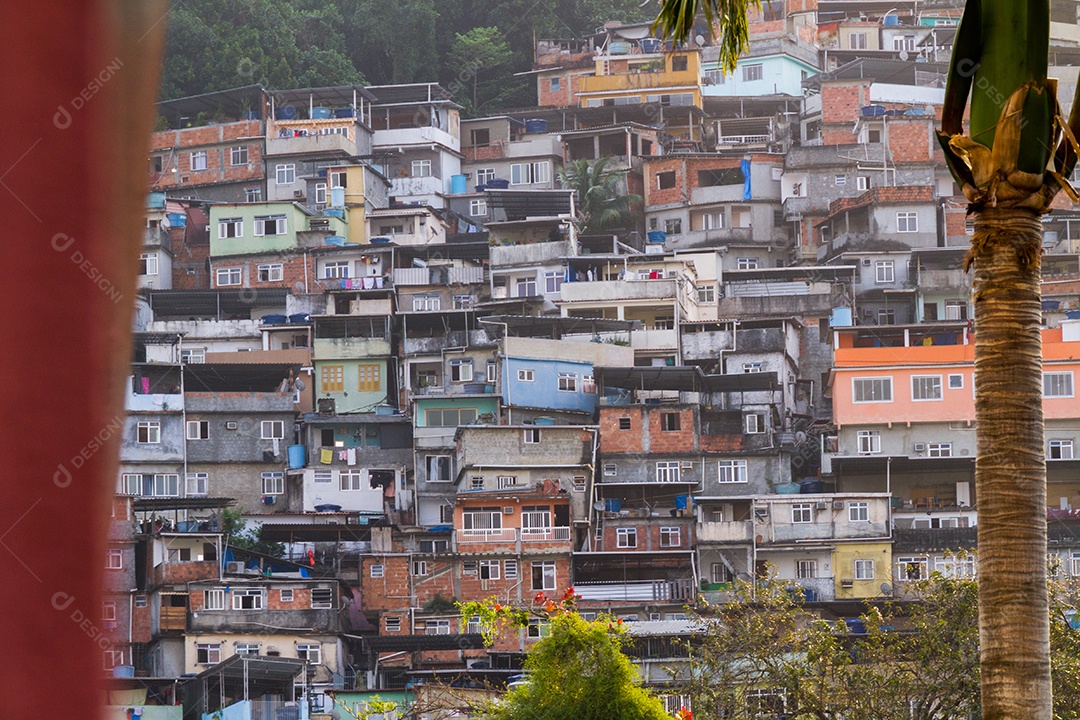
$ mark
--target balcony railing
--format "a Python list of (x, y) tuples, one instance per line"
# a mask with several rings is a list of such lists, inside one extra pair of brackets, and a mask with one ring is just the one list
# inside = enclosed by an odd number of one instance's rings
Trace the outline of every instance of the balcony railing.
[(699, 524), (697, 530), (697, 538), (699, 542), (750, 542), (753, 538), (753, 521), (748, 520), (744, 521), (724, 522), (707, 522)]
[(625, 583), (617, 582), (577, 582), (574, 587), (583, 600), (603, 601), (614, 600), (655, 602), (660, 601), (693, 601), (696, 596), (696, 589), (691, 579), (678, 579), (674, 580), (656, 580)]
[(523, 542), (538, 542), (569, 541), (571, 536), (571, 527), (552, 527), (550, 528), (523, 528), (521, 532)]
[(499, 528), (497, 529), (467, 529), (457, 530), (459, 543), (482, 543), (505, 542), (515, 542), (517, 538), (517, 528)]

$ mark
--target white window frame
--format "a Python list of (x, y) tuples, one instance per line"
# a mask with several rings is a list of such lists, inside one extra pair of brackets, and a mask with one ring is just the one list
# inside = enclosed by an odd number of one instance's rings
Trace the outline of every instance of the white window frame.
[(545, 282), (545, 293), (559, 293), (565, 277), (565, 271), (546, 271), (544, 276)]
[(535, 370), (530, 368), (517, 369), (517, 380), (520, 382), (535, 382)]
[(818, 577), (818, 563), (816, 559), (804, 559), (795, 561), (797, 579), (813, 579)]
[(846, 175), (839, 174), (834, 176), (834, 186), (840, 187), (842, 186), (846, 186), (847, 179)]
[(736, 460), (722, 460), (718, 461), (718, 482), (722, 484), (743, 483), (748, 483), (747, 461), (744, 459)]
[(518, 576), (519, 565), (517, 559), (508, 559), (504, 561), (503, 576), (505, 580), (516, 580)]
[(870, 176), (856, 176), (856, 187), (858, 191), (864, 191), (868, 190), (872, 188), (872, 180)]
[[(425, 455), (425, 465), (427, 473), (427, 482), (432, 483), (448, 483), (453, 481), (452, 462), (452, 455), (441, 454), (437, 455)], [(433, 468), (436, 472), (434, 478), (432, 472)], [(441, 472), (445, 467), (445, 473)]]
[(202, 472), (195, 473), (187, 473), (185, 477), (185, 497), (208, 497), (208, 473)]
[(432, 163), (431, 159), (417, 159), (411, 161), (410, 168), (410, 177), (432, 177)]
[(111, 549), (107, 550), (105, 569), (118, 570), (123, 569), (123, 551), (119, 549)]
[(204, 150), (199, 151), (192, 151), (190, 155), (190, 171), (203, 171), (208, 169), (208, 153)]
[(296, 180), (295, 175), (295, 164), (288, 164), (283, 163), (275, 165), (275, 185), (287, 185), (294, 184)]
[(952, 442), (932, 442), (927, 444), (927, 457), (936, 457), (940, 458), (945, 457), (952, 457)]
[(766, 414), (759, 412), (752, 412), (744, 416), (744, 434), (762, 434), (767, 432), (768, 427), (766, 421)]
[(436, 312), (441, 310), (441, 298), (437, 295), (415, 295), (412, 299), (412, 312)]
[(537, 283), (535, 275), (517, 277), (514, 282), (515, 284), (515, 297), (532, 297), (537, 295)]
[(327, 202), (327, 183), (323, 182), (324, 183), (315, 183), (314, 188), (314, 203), (320, 205), (325, 205)]
[(857, 432), (857, 444), (859, 454), (881, 454), (881, 435), (879, 431), (861, 430)]
[(345, 492), (360, 491), (364, 489), (364, 472), (361, 470), (343, 470), (339, 471), (339, 490)]
[(237, 655), (259, 655), (260, 644), (256, 643), (234, 643), (234, 653)]
[(369, 574), (370, 578), (377, 579), (384, 577), (384, 564), (373, 564), (369, 566)]
[(853, 32), (848, 35), (849, 39), (849, 49), (854, 50), (863, 50), (867, 49), (867, 32)]
[(139, 444), (161, 444), (161, 425), (160, 421), (138, 421), (136, 428), (136, 439)]
[(1070, 460), (1074, 458), (1074, 441), (1071, 439), (1050, 439), (1048, 443), (1047, 460)]
[(294, 602), (294, 589), (288, 588), (283, 588), (279, 590), (279, 601), (283, 603), (290, 603)]
[(578, 389), (578, 373), (570, 373), (558, 372), (557, 389), (561, 392), (570, 392), (577, 393)]
[(620, 527), (616, 529), (616, 547), (622, 549), (631, 549), (637, 547), (637, 527)]
[(539, 161), (537, 162), (515, 163), (511, 165), (510, 172), (511, 177), (510, 181), (510, 185), (540, 184), (550, 182), (551, 176), (551, 161)]
[(940, 401), (944, 399), (943, 379), (941, 375), (913, 375), (911, 378), (911, 396), (913, 402), (925, 402)]
[(297, 644), (297, 658), (306, 660), (310, 665), (322, 665), (322, 659), (321, 644), (315, 643)]
[(964, 375), (959, 373), (952, 373), (948, 375), (948, 389), (963, 389), (964, 385)]
[(852, 501), (848, 503), (848, 522), (869, 522), (869, 505), (868, 501)]
[(814, 509), (812, 503), (796, 503), (791, 506), (791, 520), (792, 524), (809, 524), (814, 522)]
[(261, 421), (260, 432), (260, 439), (266, 440), (271, 439), (284, 439), (285, 435), (285, 425), (284, 421), (276, 420), (266, 420)]
[(499, 580), (501, 577), (501, 561), (497, 559), (492, 560), (488, 559), (481, 559), (478, 563), (478, 577), (482, 580)]
[(475, 180), (477, 185), (486, 185), (491, 180), (495, 179), (497, 176), (495, 168), (479, 168), (475, 170)]
[[(556, 590), (557, 570), (555, 561), (532, 561), (530, 567), (531, 589), (534, 591), (547, 591)], [(539, 570), (540, 587), (537, 586), (537, 570)]]
[(282, 472), (261, 472), (262, 494), (268, 496), (284, 494), (284, 476)]
[(903, 211), (896, 212), (897, 233), (914, 233), (918, 232), (918, 216), (917, 212)]
[(879, 260), (875, 262), (875, 283), (880, 284), (887, 284), (895, 282), (895, 261), (891, 260)]
[(542, 435), (540, 428), (525, 428), (523, 431), (523, 442), (526, 444), (540, 444)]
[(856, 559), (854, 562), (854, 580), (875, 580), (875, 561), (872, 559)]
[(739, 257), (737, 260), (737, 270), (754, 270), (759, 268), (759, 259), (755, 257)]
[(763, 80), (763, 63), (751, 63), (742, 66), (742, 78), (743, 82), (753, 82)]
[(659, 532), (659, 540), (661, 548), (677, 548), (682, 546), (681, 539), (681, 528), (677, 526), (661, 526)]
[(411, 573), (414, 577), (423, 577), (428, 575), (428, 563), (424, 560), (415, 560), (412, 562)]
[(232, 588), (230, 593), (231, 601), (230, 605), (232, 610), (245, 610), (260, 611), (264, 609), (264, 594), (262, 588)]
[(475, 217), (485, 217), (488, 215), (487, 202), (484, 198), (470, 199), (469, 215)]
[(186, 423), (186, 440), (205, 440), (209, 439), (209, 421), (201, 420), (188, 420)]
[(657, 461), (655, 469), (656, 482), (662, 483), (675, 482), (680, 482), (681, 464), (679, 461)]
[(1054, 372), (1043, 372), (1043, 398), (1070, 398), (1074, 397), (1073, 371), (1052, 371)]
[[(853, 404), (888, 403), (893, 402), (893, 378), (889, 376), (875, 376), (873, 377), (858, 377), (852, 378), (852, 400)], [(866, 387), (868, 387), (870, 399), (865, 399), (867, 395)], [(861, 394), (864, 399), (858, 399)], [(864, 388), (860, 393), (860, 387)]]
[[(221, 643), (198, 643), (196, 646), (196, 664), (201, 665), (215, 665), (221, 662)], [(200, 661), (200, 657), (205, 658)]]
[(265, 263), (257, 265), (257, 275), (259, 282), (278, 282), (283, 280), (283, 264), (279, 263)]
[(255, 237), (272, 236), (274, 237), (286, 234), (288, 224), (286, 215), (280, 214), (275, 215), (256, 216), (253, 221), (253, 233)]
[(238, 286), (242, 284), (242, 267), (228, 267), (226, 268), (216, 268), (216, 285), (219, 287)]
[(472, 383), (474, 378), (473, 359), (462, 359), (460, 360), (451, 360), (449, 364), (450, 366), (450, 382), (459, 383)]
[(402, 626), (402, 618), (399, 616), (387, 616), (385, 627), (387, 633), (400, 633)]
[(159, 274), (159, 258), (157, 252), (140, 253), (140, 275), (153, 276)]
[(249, 149), (247, 145), (239, 145), (230, 148), (230, 164), (234, 167), (248, 164), (249, 153)]
[(226, 596), (224, 588), (212, 588), (204, 591), (204, 605), (203, 609), (209, 611), (226, 611)]

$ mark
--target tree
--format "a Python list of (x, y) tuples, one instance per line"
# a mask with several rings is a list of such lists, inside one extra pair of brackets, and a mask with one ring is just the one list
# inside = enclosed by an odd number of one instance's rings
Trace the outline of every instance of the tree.
[[(483, 103), (480, 98), (480, 87), (484, 87), (486, 96), (491, 93), (492, 81), (491, 76), (495, 75), (514, 58), (502, 32), (496, 27), (476, 27), (463, 34), (457, 34), (449, 52), (449, 60), (458, 73), (458, 79), (472, 85), (471, 104), (472, 111), (478, 113), (480, 109), (490, 98), (486, 97)], [(488, 77), (487, 81), (481, 83), (481, 76)]]
[(285, 549), (283, 544), (264, 541), (261, 537), (261, 524), (251, 527), (247, 526), (241, 512), (237, 510), (227, 508), (222, 511), (222, 532), (225, 536), (227, 543), (231, 546), (279, 558), (284, 557)]
[(579, 232), (586, 234), (616, 228), (624, 228), (631, 224), (635, 216), (632, 206), (642, 203), (642, 196), (620, 192), (620, 181), (625, 173), (607, 167), (611, 158), (602, 157), (591, 163), (585, 158), (578, 159), (559, 169), (558, 174), (562, 187), (576, 191), (576, 214)]
[(671, 720), (662, 703), (642, 687), (635, 667), (621, 649), (624, 633), (621, 621), (604, 615), (593, 621), (584, 620), (575, 610), (577, 597), (572, 588), (568, 589), (557, 602), (539, 593), (529, 609), (498, 604), (494, 599), (459, 604), (463, 618), (479, 616), (486, 644), (491, 644), (502, 627), (526, 627), (531, 619), (538, 619), (546, 624), (546, 635), (532, 647), (525, 660), (526, 682), (510, 690), (502, 701), (491, 707), (485, 715), (494, 720)]
[(719, 27), (718, 45), (720, 65), (724, 72), (729, 74), (735, 71), (738, 57), (749, 48), (749, 29), (747, 13), (750, 8), (760, 8), (760, 0), (661, 0), (661, 7), (653, 26), (654, 32), (660, 37), (670, 37), (682, 43), (693, 34), (699, 3), (710, 30)]

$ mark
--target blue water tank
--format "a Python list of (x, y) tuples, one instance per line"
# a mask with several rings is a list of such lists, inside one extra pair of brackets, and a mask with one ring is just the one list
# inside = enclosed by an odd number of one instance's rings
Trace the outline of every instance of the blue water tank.
[(663, 43), (661, 40), (654, 38), (645, 38), (640, 41), (641, 49), (643, 53), (656, 53), (661, 51), (663, 47)]
[(850, 327), (853, 323), (851, 307), (839, 307), (833, 309), (830, 318), (830, 327)]
[(675, 503), (676, 510), (683, 510), (687, 509), (688, 501), (688, 495), (676, 495), (674, 499)]
[(287, 316), (284, 314), (267, 314), (261, 317), (262, 324), (276, 325), (281, 324), (287, 324), (288, 320)]
[(337, 246), (344, 246), (346, 238), (342, 236), (329, 236), (324, 239), (324, 245)]
[(524, 124), (526, 133), (543, 133), (547, 131), (547, 119), (526, 119)]
[(345, 207), (345, 188), (341, 187), (335, 187), (331, 189), (331, 205), (335, 207)]
[(331, 109), (327, 107), (314, 107), (311, 111), (311, 115), (312, 119), (327, 119), (331, 117)]
[(148, 209), (163, 209), (165, 206), (165, 192), (150, 192), (148, 195), (147, 205)]
[(351, 107), (345, 107), (343, 108), (336, 108), (334, 111), (334, 116), (337, 118), (353, 118), (355, 115), (355, 110)]
[(323, 216), (328, 217), (335, 217), (344, 221), (345, 217), (345, 212), (343, 208), (326, 208), (323, 212)]
[(895, 15), (886, 15), (883, 19), (883, 27), (895, 27), (899, 26), (899, 17)]
[(487, 181), (487, 188), (494, 189), (509, 189), (510, 181), (506, 179), (494, 178)]
[(666, 240), (666, 231), (653, 230), (655, 231), (647, 231), (647, 241), (650, 243), (664, 243)]
[(801, 494), (819, 494), (824, 492), (824, 483), (820, 481), (812, 481), (808, 482), (804, 482), (800, 484)]
[(275, 119), (280, 120), (291, 120), (296, 119), (297, 115), (296, 107), (291, 105), (286, 105), (282, 106), (275, 107)]
[(186, 222), (187, 218), (185, 213), (169, 213), (167, 216), (170, 226), (179, 228), (182, 227), (186, 227)]
[(119, 665), (113, 667), (113, 677), (122, 678), (133, 678), (135, 674), (135, 669), (133, 665)]
[(451, 194), (462, 194), (467, 192), (467, 176), (463, 174), (451, 175)]
[(296, 313), (288, 315), (288, 319), (290, 323), (302, 324), (311, 323), (311, 317), (309, 313), (304, 312), (302, 313)]
[(852, 634), (868, 634), (864, 622), (859, 618), (848, 618), (844, 621), (847, 626), (848, 632)]
[(611, 55), (622, 55), (629, 54), (632, 48), (631, 43), (626, 41), (614, 41), (608, 44), (608, 53)]
[(376, 244), (383, 245), (391, 243), (391, 238), (382, 236), (376, 237), (370, 237), (370, 244)]
[(604, 500), (604, 507), (605, 511), (610, 512), (619, 512), (621, 509), (621, 498), (608, 498)]

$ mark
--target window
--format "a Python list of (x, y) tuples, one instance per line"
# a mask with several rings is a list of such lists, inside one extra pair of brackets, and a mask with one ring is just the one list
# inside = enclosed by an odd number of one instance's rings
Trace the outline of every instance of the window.
[(226, 609), (225, 596), (225, 589), (217, 588), (204, 591), (204, 609), (210, 611), (222, 611)]
[(725, 225), (725, 217), (723, 211), (704, 213), (702, 216), (702, 230), (723, 229)]
[(868, 502), (862, 501), (854, 501), (848, 503), (849, 522), (869, 522), (868, 506)]
[(849, 36), (849, 49), (858, 50), (865, 50), (867, 47), (867, 33), (851, 33)]
[(616, 529), (617, 548), (637, 548), (637, 528), (632, 528), (621, 527)]
[(718, 85), (722, 85), (726, 83), (726, 79), (722, 70), (709, 70), (704, 72), (704, 77), (705, 81), (704, 84)]
[(163, 170), (163, 156), (160, 155), (150, 156), (150, 169), (151, 173), (161, 173)]
[(105, 569), (123, 569), (123, 551), (118, 549), (110, 549), (107, 553)]
[(565, 273), (561, 271), (549, 271), (545, 273), (545, 293), (556, 293), (560, 291), (565, 275)]
[(146, 595), (141, 594), (135, 596), (134, 607), (139, 608), (144, 608), (148, 606), (148, 601)]
[(660, 172), (656, 174), (657, 189), (661, 190), (674, 188), (676, 185), (676, 173), (673, 171), (667, 171), (665, 172)]
[(342, 470), (339, 474), (339, 489), (342, 491), (356, 491), (363, 490), (363, 473), (358, 470)]
[(500, 579), (501, 562), (498, 560), (480, 560), (478, 564), (479, 579), (496, 580)]
[(760, 434), (765, 433), (767, 429), (766, 422), (766, 416), (762, 413), (750, 413), (745, 416), (744, 421), (744, 432), (747, 434)]
[(547, 637), (550, 633), (550, 621), (545, 620), (538, 618), (531, 618), (527, 628), (527, 637), (532, 638), (538, 638)]
[(256, 216), (254, 219), (254, 236), (273, 236), (286, 234), (287, 228), (287, 220), (285, 215), (275, 215), (271, 216)]
[(759, 259), (751, 257), (739, 257), (737, 260), (737, 270), (754, 270), (759, 268)]
[(875, 576), (874, 569), (874, 560), (870, 559), (854, 560), (854, 574), (856, 580), (873, 580)]
[(676, 461), (661, 461), (656, 463), (656, 482), (678, 482), (680, 479), (680, 463)]
[(191, 170), (194, 171), (206, 170), (208, 166), (208, 157), (206, 151), (196, 151), (191, 153), (190, 160)]
[(426, 455), (427, 477), (427, 482), (450, 482), (452, 478), (451, 473), (451, 456), (447, 455)]
[(632, 419), (629, 417), (619, 417), (619, 430), (630, 430), (632, 427)]
[(283, 265), (280, 263), (274, 263), (270, 264), (260, 264), (257, 268), (259, 282), (275, 282), (283, 280)]
[(867, 431), (863, 430), (858, 432), (857, 439), (858, 452), (861, 454), (877, 454), (881, 452), (881, 440), (879, 431)]
[(531, 563), (531, 572), (532, 590), (539, 591), (556, 590), (556, 574), (555, 561), (535, 561)]
[(332, 482), (333, 476), (333, 472), (329, 470), (315, 470), (313, 473), (313, 481), (317, 483), (327, 483)]
[(687, 71), (688, 67), (688, 58), (684, 55), (680, 55), (672, 57), (671, 66), (673, 72)]
[(892, 402), (892, 377), (879, 377), (877, 378), (853, 378), (853, 402), (857, 403)]
[(660, 418), (661, 422), (661, 430), (669, 432), (674, 431), (679, 431), (681, 428), (681, 417), (679, 413), (663, 413)]
[(245, 188), (245, 202), (260, 202), (262, 195), (260, 187), (252, 187), (250, 188)]
[(218, 268), (216, 271), (216, 281), (218, 286), (238, 286), (242, 284), (242, 269), (239, 267), (232, 267), (230, 268)]
[(809, 503), (796, 503), (791, 507), (792, 523), (800, 524), (813, 522), (813, 506)]
[(413, 312), (432, 312), (441, 310), (441, 300), (440, 296), (422, 295), (413, 296)]
[(196, 644), (196, 663), (202, 665), (213, 665), (221, 662), (221, 645), (218, 643), (209, 643), (205, 644)]
[(393, 616), (391, 617), (386, 617), (386, 632), (391, 633), (397, 633), (401, 631), (401, 616)]
[(893, 47), (895, 51), (910, 52), (914, 52), (915, 48), (915, 35), (905, 35), (901, 36), (893, 36)]
[(968, 307), (967, 301), (961, 300), (947, 300), (945, 303), (945, 320), (966, 320), (968, 315), (967, 311)]
[(358, 392), (378, 392), (381, 387), (381, 366), (377, 364), (361, 364), (357, 366), (358, 378)]
[(262, 495), (280, 495), (284, 494), (284, 484), (283, 473), (279, 472), (265, 472), (261, 474), (262, 486)]
[(512, 488), (518, 486), (518, 480), (517, 476), (505, 475), (497, 476), (497, 488), (502, 489)]
[(660, 527), (660, 547), (681, 547), (681, 528), (677, 527)]
[(535, 382), (535, 371), (532, 369), (519, 369), (517, 372), (517, 377), (518, 381), (523, 382)]
[(453, 382), (471, 382), (473, 379), (473, 364), (472, 360), (452, 360), (450, 363), (450, 380)]
[(295, 164), (277, 164), (275, 168), (275, 181), (277, 185), (282, 185), (293, 184), (295, 181)]
[(314, 196), (314, 201), (316, 204), (325, 205), (327, 201), (327, 183), (316, 183), (314, 186), (315, 191)]
[(347, 171), (334, 171), (329, 173), (330, 185), (331, 189), (336, 188), (347, 188)]
[(550, 175), (551, 163), (548, 161), (528, 163), (516, 163), (511, 165), (511, 184), (515, 185), (520, 184), (533, 184), (546, 183), (550, 181)]
[(469, 215), (476, 217), (486, 217), (488, 213), (486, 199), (480, 198), (482, 199), (470, 199), (470, 206)]
[(759, 362), (753, 362), (751, 363), (743, 363), (742, 368), (742, 372), (746, 374), (759, 373), (763, 372), (763, 363)]
[(156, 421), (139, 421), (137, 424), (137, 442), (144, 444), (160, 444), (161, 440), (161, 431), (160, 422)]
[(475, 507), (464, 511), (462, 517), (463, 526), (466, 535), (500, 535), (502, 531), (502, 509), (498, 507)]
[(425, 427), (456, 427), (471, 424), (476, 421), (477, 413), (475, 408), (445, 408), (441, 409), (429, 409), (425, 411)]
[(496, 172), (494, 168), (479, 168), (475, 170), (476, 185), (483, 185), (496, 178)]
[(896, 579), (901, 581), (908, 580), (917, 580), (929, 578), (928, 562), (927, 558), (918, 556), (906, 557), (901, 556), (896, 559)]
[(1048, 442), (1048, 454), (1047, 458), (1051, 460), (1064, 460), (1073, 459), (1073, 440), (1065, 440), (1055, 439)]
[(153, 496), (158, 497), (179, 497), (179, 474), (155, 474), (153, 477)]
[(526, 444), (539, 444), (541, 441), (541, 430), (538, 428), (526, 428), (523, 432), (523, 442)]
[(834, 175), (834, 185), (838, 187), (846, 185), (846, 179), (847, 179), (845, 175)]
[(557, 387), (559, 391), (572, 392), (577, 392), (577, 387), (578, 375), (575, 373), (558, 373)]
[(244, 643), (234, 643), (234, 652), (238, 655), (259, 655), (260, 644)]
[(490, 145), (490, 129), (484, 128), (470, 130), (471, 146), (477, 146), (484, 147)]
[(537, 285), (535, 276), (530, 276), (517, 278), (515, 282), (516, 290), (516, 297), (529, 297), (537, 295)]
[(334, 366), (322, 366), (320, 369), (320, 384), (322, 393), (340, 392), (344, 391), (343, 375), (344, 367), (339, 364)]
[(719, 483), (743, 483), (748, 482), (747, 464), (747, 460), (722, 460), (718, 462), (719, 474)]
[(664, 220), (666, 234), (670, 236), (681, 234), (681, 218), (669, 218)]
[(561, 78), (557, 77), (549, 78), (549, 92), (555, 93), (557, 92), (561, 92)]
[(186, 425), (186, 438), (189, 440), (204, 440), (209, 438), (209, 421), (189, 420)]
[(430, 159), (412, 160), (411, 163), (411, 170), (410, 175), (413, 177), (428, 177), (432, 175), (432, 163)]
[(142, 253), (140, 256), (140, 266), (139, 275), (157, 275), (159, 271), (158, 253)]
[(742, 72), (742, 78), (744, 82), (758, 81), (763, 79), (763, 65), (759, 63), (752, 64), (743, 65)]
[(889, 260), (887, 261), (875, 261), (875, 283), (891, 283), (895, 282), (895, 265), (894, 261)]
[(261, 421), (261, 439), (284, 439), (284, 421)]
[(861, 191), (865, 191), (871, 189), (872, 185), (871, 176), (857, 176), (856, 179), (857, 190)]
[(711, 303), (715, 302), (715, 285), (699, 285), (696, 287), (699, 303)]
[(927, 451), (928, 457), (952, 457), (952, 442), (933, 442), (927, 444)]
[(427, 561), (418, 560), (412, 562), (412, 576), (421, 577), (428, 575), (428, 566)]
[(516, 580), (518, 577), (518, 560), (509, 559), (504, 561), (504, 578), (507, 580)]
[(309, 663), (315, 665), (321, 664), (321, 644), (299, 644), (297, 647), (297, 657), (305, 660)]
[(231, 593), (231, 606), (233, 610), (263, 610), (263, 594), (261, 588), (250, 588), (244, 589), (232, 588)]
[(280, 602), (285, 603), (290, 603), (294, 601), (294, 589), (280, 589), (279, 592)]
[(896, 214), (897, 224), (897, 233), (913, 233), (918, 232), (918, 217), (916, 212), (899, 212)]
[(248, 164), (248, 147), (242, 145), (240, 146), (235, 146), (230, 149), (230, 161), (232, 166), (238, 166)]
[(208, 473), (188, 473), (185, 478), (185, 495), (188, 497), (204, 497), (208, 496)]
[(1052, 398), (1073, 397), (1073, 372), (1044, 372), (1043, 377), (1043, 394), (1044, 398)]
[(372, 578), (384, 578), (384, 566), (381, 564), (372, 564), (369, 569), (369, 576)]
[(912, 376), (912, 397), (913, 401), (930, 401), (943, 399), (942, 376), (937, 375), (935, 376)]
[(948, 374), (948, 385), (949, 389), (962, 389), (964, 386), (964, 376), (961, 374)]
[(888, 325), (895, 324), (896, 320), (896, 312), (894, 308), (879, 308), (877, 311), (877, 323), (880, 325)]
[(796, 577), (799, 579), (810, 579), (817, 578), (818, 574), (817, 569), (817, 561), (812, 559), (807, 560), (796, 560)]

